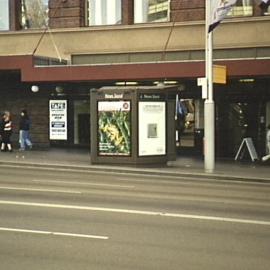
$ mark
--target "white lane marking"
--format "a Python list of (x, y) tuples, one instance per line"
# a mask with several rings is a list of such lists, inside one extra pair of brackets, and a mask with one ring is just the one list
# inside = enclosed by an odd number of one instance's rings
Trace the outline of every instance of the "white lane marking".
[(82, 192), (76, 191), (65, 190), (49, 189), (30, 188), (26, 188), (12, 187), (4, 186), (0, 186), (0, 189), (5, 190), (12, 190), (29, 191), (44, 192), (61, 193), (65, 193), (78, 194), (82, 194)]
[(192, 219), (202, 220), (215, 221), (223, 222), (238, 223), (249, 224), (270, 226), (270, 221), (262, 220), (241, 219), (235, 218), (231, 218), (214, 216), (196, 215), (176, 213), (171, 213), (151, 211), (147, 211), (127, 209), (108, 208), (83, 206), (55, 204), (41, 203), (22, 202), (18, 201), (8, 201), (0, 200), (0, 204), (7, 205), (27, 206), (36, 207), (66, 209), (83, 210), (87, 211), (106, 212), (118, 213), (131, 214), (143, 215), (154, 216), (158, 216), (175, 218)]
[(84, 182), (67, 181), (55, 180), (49, 180), (43, 179), (39, 180), (35, 179), (31, 181), (33, 182), (42, 183), (47, 183), (68, 184), (72, 185), (74, 184), (78, 185), (91, 186), (111, 187), (120, 188), (131, 188), (131, 189), (135, 188), (135, 186), (129, 185), (125, 185), (107, 184), (98, 183)]
[(108, 240), (109, 238), (110, 237), (104, 236), (93, 235), (83, 234), (66, 233), (60, 232), (54, 232), (48, 231), (34, 230), (22, 229), (12, 228), (0, 227), (0, 231), (5, 231), (23, 233), (42, 234), (58, 236), (76, 237), (79, 238), (88, 238), (104, 240)]

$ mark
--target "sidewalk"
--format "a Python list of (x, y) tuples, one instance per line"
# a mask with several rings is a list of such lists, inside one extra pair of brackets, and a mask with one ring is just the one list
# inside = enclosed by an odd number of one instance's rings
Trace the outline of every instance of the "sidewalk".
[(115, 165), (91, 165), (89, 151), (77, 149), (53, 149), (40, 150), (36, 150), (20, 152), (16, 150), (12, 153), (4, 152), (0, 152), (0, 164), (4, 164), (24, 166), (36, 166), (64, 168), (101, 171), (112, 171), (126, 173), (138, 173), (173, 176), (187, 176), (185, 177), (199, 176), (203, 178), (209, 178), (234, 179), (254, 181), (270, 182), (270, 163), (254, 163), (250, 161), (245, 163), (241, 162), (234, 162), (234, 160), (226, 161), (217, 160), (214, 173), (208, 174), (204, 172), (204, 164), (203, 160), (198, 158), (180, 157), (174, 162), (169, 162), (167, 166), (161, 167), (160, 166), (156, 167), (152, 166), (146, 167), (138, 167)]

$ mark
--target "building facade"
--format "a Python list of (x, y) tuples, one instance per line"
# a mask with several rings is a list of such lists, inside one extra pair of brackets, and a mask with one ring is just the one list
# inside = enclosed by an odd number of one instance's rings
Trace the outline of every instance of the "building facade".
[[(179, 154), (202, 154), (202, 144), (204, 115), (201, 89), (197, 84), (197, 78), (204, 77), (205, 69), (204, 57), (205, 39), (205, 0), (0, 0), (0, 111), (9, 110), (13, 114), (14, 132), (13, 141), (17, 141), (19, 109), (26, 108), (32, 117), (32, 135), (34, 143), (38, 146), (50, 147), (55, 145), (88, 147), (90, 140), (90, 90), (104, 86), (139, 85), (146, 86), (161, 83), (178, 86), (178, 91), (174, 94), (180, 109), (176, 110), (177, 146)], [(227, 84), (214, 84), (214, 93), (216, 104), (216, 151), (218, 157), (234, 157), (243, 137), (252, 137), (259, 153), (265, 154), (265, 130), (270, 121), (270, 38), (269, 31), (270, 21), (269, 10), (260, 10), (258, 0), (239, 0), (228, 16), (214, 32), (214, 62), (227, 68)], [(67, 116), (68, 121), (67, 140), (52, 140), (49, 136), (49, 100), (67, 100), (68, 107)], [(38, 86), (39, 92), (31, 91), (33, 85)]]

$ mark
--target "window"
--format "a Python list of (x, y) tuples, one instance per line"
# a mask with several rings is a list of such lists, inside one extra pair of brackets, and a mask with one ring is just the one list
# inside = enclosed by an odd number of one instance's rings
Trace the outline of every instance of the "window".
[(236, 4), (232, 9), (230, 13), (227, 15), (230, 17), (252, 16), (253, 14), (253, 7), (252, 0), (238, 0), (236, 3)]
[(91, 25), (108, 25), (121, 24), (122, 20), (122, 11), (121, 13), (122, 7), (122, 0), (88, 0), (88, 24)]
[(270, 15), (270, 5), (267, 10), (264, 14), (265, 15)]
[(21, 24), (23, 29), (38, 28), (46, 28), (48, 24), (48, 1), (50, 0), (22, 0), (21, 3), (21, 15), (22, 13)]
[(157, 22), (165, 22), (169, 20), (169, 0), (134, 0), (134, 22), (136, 23)]
[(9, 30), (9, 0), (0, 0), (0, 31), (3, 30)]

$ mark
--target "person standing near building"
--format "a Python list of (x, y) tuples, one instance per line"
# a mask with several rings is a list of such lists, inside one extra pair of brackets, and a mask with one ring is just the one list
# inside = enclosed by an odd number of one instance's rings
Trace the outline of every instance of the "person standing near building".
[(3, 128), (4, 130), (3, 125), (4, 124), (3, 115), (4, 115), (1, 111), (0, 125), (0, 145), (2, 144), (2, 140)]
[(270, 123), (267, 128), (268, 129), (267, 132), (266, 136), (267, 150), (268, 151), (267, 156), (266, 154), (263, 158), (262, 156), (262, 161), (268, 161), (266, 160), (270, 159)]
[(7, 110), (5, 113), (4, 111), (1, 134), (2, 138), (1, 147), (1, 151), (6, 151), (6, 146), (8, 150), (10, 152), (12, 152), (12, 147), (11, 143), (10, 138), (12, 134), (12, 123), (11, 119), (10, 114)]
[(26, 110), (24, 108), (21, 112), (20, 120), (19, 125), (19, 136), (20, 150), (22, 151), (26, 150), (25, 149), (27, 145), (31, 150), (32, 146), (32, 143), (30, 139), (30, 133), (29, 135), (30, 125), (30, 119)]

